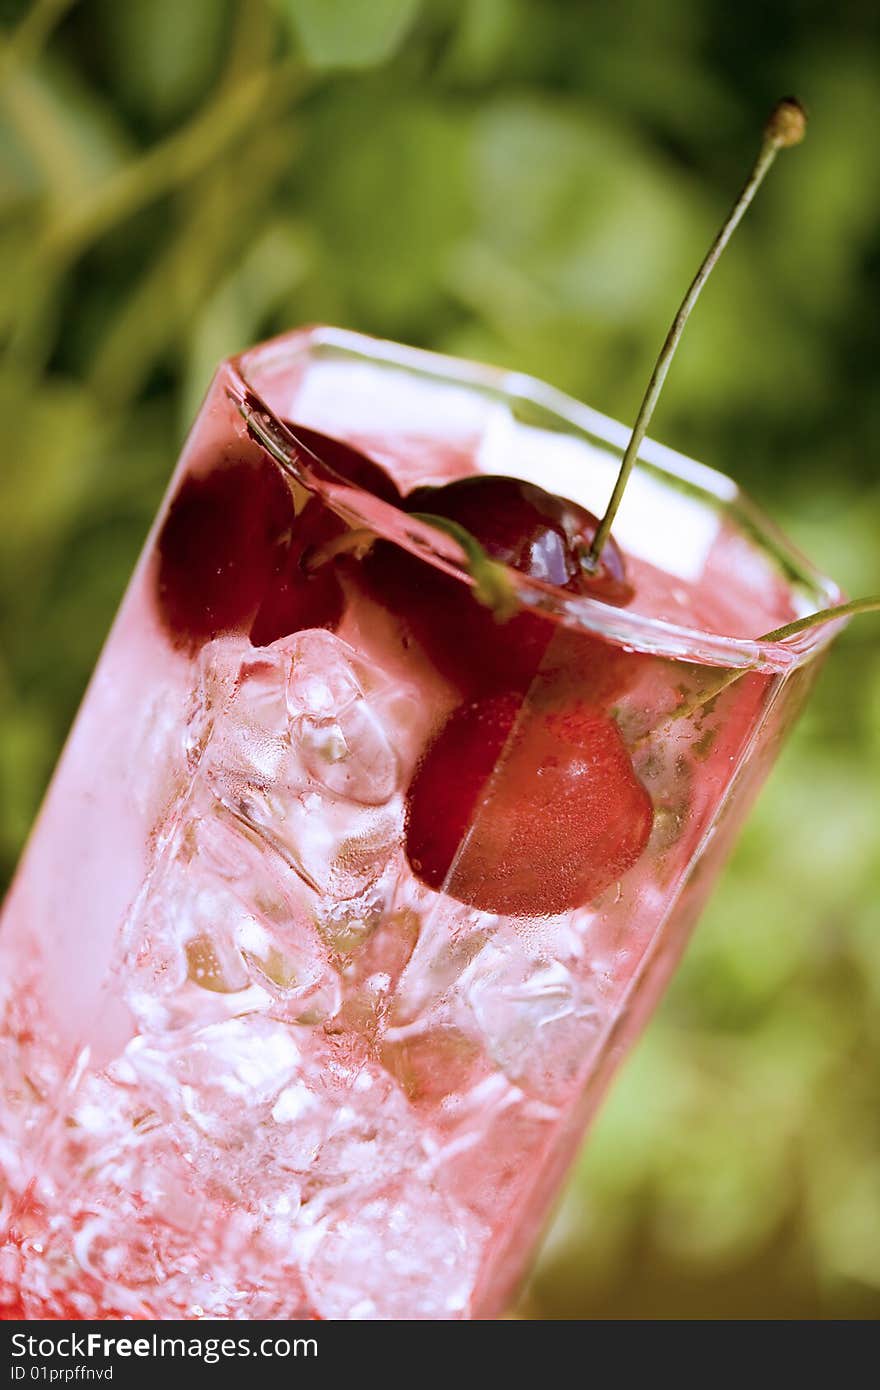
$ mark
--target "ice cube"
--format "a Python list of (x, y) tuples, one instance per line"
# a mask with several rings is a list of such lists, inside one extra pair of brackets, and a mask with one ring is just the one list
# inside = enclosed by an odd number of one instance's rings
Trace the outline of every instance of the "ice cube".
[(403, 694), (379, 669), (329, 632), (308, 630), (255, 653), (241, 653), (237, 688), (206, 752), (201, 772), (221, 806), (245, 836), (256, 837), (281, 858), (318, 897), (347, 901), (361, 894), (380, 876), (402, 837), (403, 807), (399, 761), (393, 745), (393, 719), (399, 713)]
[(388, 1014), (389, 1005), (416, 942), (419, 928), (418, 921), (411, 912), (389, 910), (370, 934), (354, 942), (347, 941), (338, 965), (344, 982), (344, 998), (340, 1015), (347, 1025), (372, 1042), (376, 1040)]
[(319, 1156), (306, 1185), (305, 1194), (310, 1205), (310, 1220), (330, 1206), (351, 1201), (354, 1194), (380, 1191), (394, 1175), (410, 1175), (425, 1159), (424, 1138), (418, 1120), (400, 1088), (389, 1074), (366, 1055), (344, 1092), (336, 1091), (332, 1124), (327, 1131)]
[(487, 944), (462, 983), (461, 996), (483, 1037), (487, 1050), (508, 1078), (531, 1096), (558, 1102), (575, 1082), (599, 1036), (605, 1012), (593, 980), (580, 978), (573, 961), (569, 963), (543, 955), (534, 956), (513, 938)]
[(235, 691), (241, 660), (241, 645), (230, 638), (206, 643), (199, 653), (196, 679), (188, 711), (183, 743), (187, 761), (191, 768), (197, 765), (211, 738), (217, 718), (223, 714)]
[(383, 1064), (395, 1078), (413, 1104), (430, 1109), (444, 1106), (450, 1097), (470, 1090), (487, 1075), (488, 1065), (480, 1040), (440, 1018), (403, 1028), (386, 1030), (380, 1053)]
[(362, 805), (377, 806), (385, 804), (397, 789), (400, 779), (398, 760), (379, 711), (383, 697), (387, 698), (390, 682), (379, 669), (359, 656), (352, 648), (328, 632), (316, 631), (301, 634), (293, 653), (287, 697), (292, 724), (292, 738), (308, 774), (325, 791)]
[(194, 937), (187, 941), (184, 949), (186, 957), (188, 978), (200, 988), (221, 994), (235, 994), (247, 988), (249, 981), (243, 958), (231, 942), (217, 936), (203, 935)]
[(512, 1209), (518, 1194), (531, 1183), (533, 1170), (531, 1156), (544, 1153), (560, 1118), (560, 1110), (544, 1100), (532, 1099), (497, 1070), (469, 1089), (450, 1095), (434, 1121), (435, 1146), (422, 1175), (432, 1178), (456, 1199), (491, 1224), (497, 1221), (497, 1211)]
[(257, 807), (251, 806), (251, 818), (260, 817), (258, 823), (282, 853), (287, 853), (303, 879), (322, 899), (348, 900), (361, 895), (380, 877), (402, 838), (403, 800), (399, 794), (383, 807), (366, 807), (329, 798), (317, 791), (312, 790), (290, 799), (274, 798)]
[(403, 1180), (359, 1203), (350, 1204), (323, 1224), (304, 1271), (304, 1281), (315, 1308), (322, 1318), (340, 1320), (456, 1319), (465, 1316), (482, 1232), (472, 1215), (440, 1193), (413, 1180)]
[(240, 923), (237, 932), (237, 944), (253, 981), (271, 995), (273, 1002), (267, 1012), (273, 1017), (295, 1023), (314, 1025), (337, 1014), (341, 1001), (340, 979), (326, 962), (314, 939), (314, 931), (311, 927), (299, 933), (287, 931), (250, 917)]
[(370, 883), (364, 891), (349, 898), (340, 900), (326, 898), (318, 904), (316, 919), (321, 936), (330, 951), (339, 957), (354, 958), (386, 917), (394, 885), (396, 859), (392, 859), (380, 880)]
[(392, 1005), (390, 1022), (395, 1026), (403, 1026), (417, 1019), (426, 1017), (457, 985), (498, 929), (499, 919), (463, 908), (461, 904), (409, 884), (413, 910), (420, 923), (418, 939), (403, 975)]
[(382, 679), (377, 670), (371, 681), (371, 667), (349, 645), (325, 630), (310, 630), (298, 635), (292, 653), (286, 694), (290, 719), (306, 715), (316, 719), (332, 718), (363, 696), (364, 690)]
[(365, 805), (383, 805), (394, 793), (398, 780), (398, 764), (387, 736), (376, 714), (361, 698), (329, 719), (303, 715), (294, 724), (293, 736), (297, 740), (304, 766), (313, 780), (332, 793)]
[[(285, 692), (290, 668), (290, 653), (281, 643), (256, 651), (247, 648), (239, 651), (234, 692), (214, 730), (205, 763), (205, 773), (220, 799), (236, 799), (249, 787), (267, 787), (284, 780), (299, 781), (299, 773), (291, 754), (288, 717)], [(229, 661), (229, 653), (224, 653), (223, 660)]]
[(225, 1146), (238, 1147), (252, 1141), (259, 1126), (265, 1124), (282, 1090), (297, 1076), (301, 1068), (301, 1054), (288, 1027), (258, 1015), (247, 1018), (234, 1018), (205, 1027), (193, 1037), (181, 1039), (167, 1038), (151, 1041), (143, 1036), (133, 1039), (124, 1052), (123, 1062), (145, 1087), (145, 1093), (160, 1114), (185, 1117), (207, 1137)]
[(222, 1019), (268, 1007), (269, 995), (254, 988), (244, 959), (236, 943), (236, 930), (251, 918), (249, 911), (228, 883), (215, 879), (192, 855), (188, 844), (157, 875), (144, 903), (127, 926), (126, 1000), (144, 1033), (209, 1025)]

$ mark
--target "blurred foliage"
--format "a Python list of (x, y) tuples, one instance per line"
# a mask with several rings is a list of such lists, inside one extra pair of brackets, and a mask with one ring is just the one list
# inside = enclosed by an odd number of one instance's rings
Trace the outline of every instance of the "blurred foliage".
[[(808, 142), (781, 162), (693, 318), (655, 425), (661, 438), (734, 474), (850, 592), (880, 589), (877, 373), (880, 197), (875, 132), (880, 122), (880, 14), (874, 4), (744, 0), (368, 0), (0, 0), (0, 334), (0, 517), (0, 853), (10, 871), (195, 407), (217, 358), (282, 328), (317, 319), (532, 371), (617, 416), (630, 420), (671, 311), (752, 157), (764, 112), (782, 92), (797, 90), (813, 111)], [(831, 658), (814, 701), (759, 806), (662, 1010), (614, 1088), (552, 1231), (525, 1307), (533, 1316), (877, 1316), (880, 1298), (880, 631), (869, 619), (853, 626)]]

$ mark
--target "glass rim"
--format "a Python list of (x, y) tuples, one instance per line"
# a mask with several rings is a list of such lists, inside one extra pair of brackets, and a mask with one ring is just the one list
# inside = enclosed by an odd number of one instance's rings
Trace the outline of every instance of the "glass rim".
[[(346, 330), (317, 325), (291, 330), (226, 360), (226, 393), (243, 420), (243, 426), (292, 479), (317, 495), (353, 527), (368, 529), (472, 587), (465, 551), (450, 535), (344, 480), (296, 436), (296, 429), (275, 414), (252, 378), (259, 372), (280, 366), (311, 347), (329, 348), (514, 400), (527, 402), (622, 453), (631, 429), (527, 374), (407, 346)], [(704, 631), (583, 596), (574, 595), (505, 567), (518, 602), (565, 626), (582, 630), (612, 644), (698, 665), (781, 673), (801, 665), (825, 649), (848, 620), (840, 617), (782, 639), (742, 638)], [(653, 440), (645, 438), (636, 462), (710, 496), (719, 508), (737, 506), (747, 515), (753, 540), (786, 559), (819, 601), (802, 615), (841, 603), (843, 591), (805, 559), (732, 479)]]

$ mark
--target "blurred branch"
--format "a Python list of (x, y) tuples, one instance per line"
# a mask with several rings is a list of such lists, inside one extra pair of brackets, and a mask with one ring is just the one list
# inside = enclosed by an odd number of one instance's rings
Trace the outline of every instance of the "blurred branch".
[(233, 79), (236, 64), (218, 86), (213, 97), (187, 125), (113, 173), (60, 216), (40, 237), (27, 266), (21, 266), (17, 291), (9, 316), (12, 330), (8, 349), (10, 356), (32, 371), (37, 371), (48, 349), (51, 335), (51, 307), (57, 299), (55, 288), (70, 265), (95, 241), (158, 199), (185, 187), (231, 151), (256, 124), (268, 122), (285, 110), (302, 92), (308, 77), (297, 62), (289, 59)]
[(282, 110), (302, 89), (303, 70), (291, 60), (274, 67), (253, 73), (230, 89), (225, 84), (188, 125), (128, 164), (47, 230), (39, 251), (46, 260), (66, 263), (75, 258), (91, 243), (146, 206), (189, 182), (230, 148), (257, 119)]
[(221, 84), (234, 85), (240, 77), (255, 69), (269, 64), (277, 37), (278, 28), (277, 17), (265, 0), (240, 0), (234, 19), (224, 74), (221, 79)]
[(9, 73), (0, 93), (4, 113), (14, 126), (41, 178), (44, 190), (43, 208), (65, 208), (75, 198), (88, 178), (85, 153), (69, 111), (51, 99), (51, 90), (30, 71)]
[[(195, 189), (187, 218), (161, 255), (152, 262), (103, 337), (89, 373), (89, 382), (97, 398), (123, 408), (139, 389), (155, 360), (176, 337), (183, 335), (209, 295), (237, 261), (254, 221), (272, 216), (268, 206), (274, 186), (289, 161), (292, 138), (283, 148), (276, 139), (258, 143), (250, 153), (247, 163), (233, 176), (222, 170)], [(236, 216), (236, 209), (247, 209), (247, 214)]]
[(4, 81), (15, 68), (29, 64), (38, 56), (57, 25), (77, 0), (35, 0), (27, 13), (0, 50), (0, 82)]

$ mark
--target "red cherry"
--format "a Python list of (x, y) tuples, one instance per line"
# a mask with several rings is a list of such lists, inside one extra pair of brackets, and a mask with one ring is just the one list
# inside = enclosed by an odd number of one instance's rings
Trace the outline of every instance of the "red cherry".
[[(522, 611), (502, 623), (457, 580), (425, 565), (397, 548), (380, 543), (367, 566), (383, 601), (399, 615), (441, 671), (467, 695), (503, 688), (526, 689), (546, 658), (559, 669), (575, 664), (587, 683), (595, 673), (605, 688), (612, 649), (596, 639), (566, 631), (538, 613)], [(406, 510), (443, 516), (470, 531), (491, 558), (570, 593), (590, 596), (619, 606), (630, 601), (634, 592), (627, 581), (623, 556), (612, 539), (605, 546), (597, 573), (589, 574), (582, 563), (599, 522), (587, 510), (520, 479), (486, 475), (466, 477), (440, 487), (418, 489), (406, 499)]]
[[(280, 469), (266, 456), (249, 461), (224, 459), (208, 473), (185, 478), (171, 504), (158, 541), (157, 601), (161, 617), (176, 645), (192, 649), (223, 632), (248, 631), (255, 645), (263, 645), (306, 627), (336, 627), (345, 602), (334, 562), (308, 568), (306, 558), (346, 530), (344, 522), (314, 496), (297, 517), (292, 495)], [(342, 478), (390, 502), (401, 502), (396, 486), (380, 466), (345, 443), (294, 424), (294, 435)]]
[[(298, 518), (282, 573), (269, 590), (251, 629), (251, 641), (258, 646), (267, 645), (281, 637), (308, 628), (335, 628), (343, 615), (344, 596), (334, 560), (310, 565), (309, 560), (331, 541), (345, 532), (347, 525), (316, 496), (309, 500)], [(348, 444), (292, 422), (289, 427), (296, 438), (315, 454), (318, 459), (346, 481), (391, 504), (400, 505), (401, 497), (397, 487), (382, 467)]]
[(222, 459), (209, 473), (186, 476), (172, 502), (158, 539), (157, 602), (162, 620), (176, 646), (195, 648), (221, 633), (248, 629), (269, 585), (282, 568), (295, 522), (293, 498), (280, 470), (266, 457), (252, 459)]
[(613, 541), (604, 549), (596, 574), (590, 575), (582, 564), (599, 523), (597, 518), (579, 505), (560, 498), (525, 480), (493, 475), (472, 475), (438, 487), (423, 487), (410, 494), (405, 504), (408, 511), (433, 513), (455, 521), (473, 534), (490, 556), (530, 576), (575, 593), (583, 593), (616, 604), (626, 604), (634, 593), (627, 581), (623, 556)]
[(308, 558), (346, 529), (344, 523), (317, 498), (311, 498), (297, 517), (281, 571), (267, 588), (250, 630), (250, 640), (256, 646), (265, 646), (285, 636), (310, 628), (335, 629), (341, 619), (344, 607), (344, 595), (339, 580), (336, 563), (331, 561), (309, 568)]
[(529, 917), (564, 913), (591, 902), (634, 864), (647, 844), (653, 820), (652, 802), (636, 775), (616, 724), (586, 704), (541, 710), (523, 702), (519, 695), (507, 691), (461, 705), (454, 711), (427, 750), (417, 768), (407, 795), (406, 852), (411, 867), (422, 882), (480, 910)]

